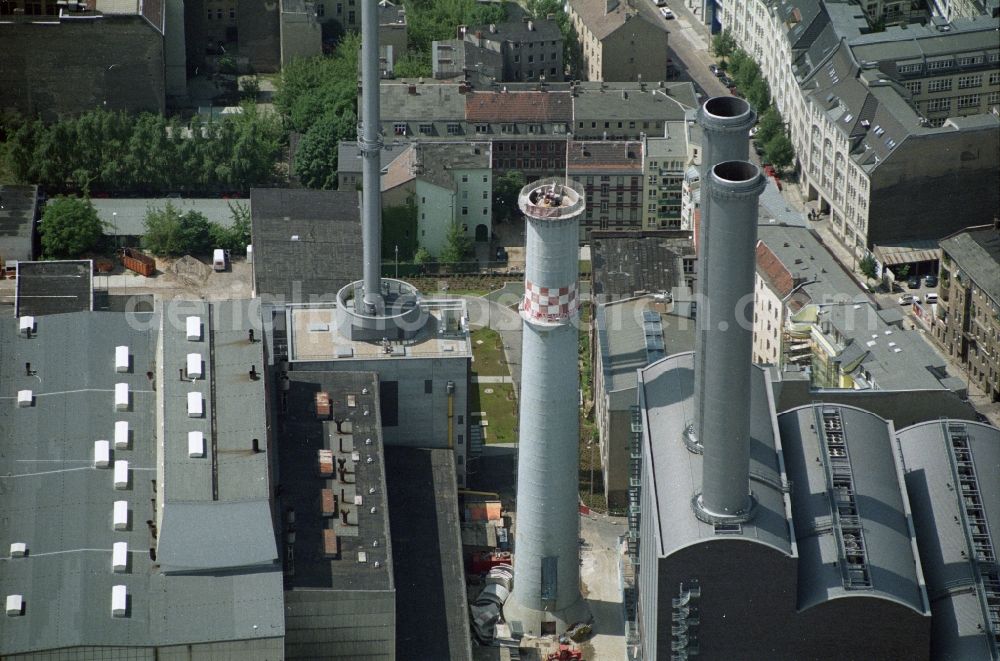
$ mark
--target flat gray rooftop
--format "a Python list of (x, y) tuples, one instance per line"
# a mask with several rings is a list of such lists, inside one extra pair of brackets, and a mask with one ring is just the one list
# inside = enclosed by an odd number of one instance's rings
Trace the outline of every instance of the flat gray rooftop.
[[(159, 425), (158, 398), (164, 389), (158, 368), (159, 312), (128, 315), (109, 312), (83, 312), (37, 318), (31, 339), (19, 335), (16, 319), (0, 320), (0, 547), (6, 551), (14, 541), (28, 544), (27, 558), (0, 558), (0, 583), (5, 594), (22, 594), (26, 603), (22, 617), (0, 617), (0, 655), (83, 646), (147, 647), (230, 640), (279, 638), (285, 635), (280, 571), (276, 566), (247, 572), (231, 571), (166, 574), (149, 551), (158, 544), (147, 521), (153, 521)], [(111, 441), (110, 460), (129, 462), (126, 489), (114, 488), (113, 468), (95, 468), (95, 441)], [(111, 617), (111, 586), (127, 586), (128, 607), (126, 617)], [(112, 547), (116, 542), (128, 543), (128, 564), (122, 572), (112, 570)], [(127, 528), (116, 531), (111, 523), (115, 501), (127, 502)], [(112, 448), (117, 421), (129, 423), (128, 447)], [(115, 386), (127, 383), (129, 395), (126, 410), (115, 410)], [(116, 372), (117, 346), (128, 346), (128, 371)], [(31, 388), (32, 406), (17, 407), (16, 392)], [(218, 542), (205, 536), (195, 544), (212, 546)]]
[[(373, 373), (349, 372), (293, 371), (289, 372), (284, 399), (278, 459), (282, 490), (279, 501), (282, 508), (286, 531), (293, 515), (294, 538), (284, 537), (286, 590), (392, 590), (394, 585), (392, 554), (386, 493), (385, 458), (379, 414), (376, 377)], [(331, 416), (321, 420), (316, 414), (315, 395), (321, 391), (329, 393)], [(320, 450), (332, 450), (334, 470), (332, 476), (320, 476), (318, 459)], [(322, 491), (328, 489), (336, 512), (323, 513)], [(337, 538), (331, 553), (324, 553), (324, 536), (329, 536), (328, 529)], [(346, 472), (339, 474), (340, 460)], [(342, 522), (346, 511), (347, 523)]]
[(17, 277), (15, 299), (15, 315), (20, 316), (36, 316), (93, 310), (92, 264), (91, 260), (67, 260), (65, 261), (22, 261), (17, 264)]
[(33, 238), (37, 200), (37, 186), (0, 185), (0, 254), (6, 262), (25, 260), (34, 259)]
[(663, 291), (669, 292), (684, 283), (683, 256), (695, 257), (689, 232), (593, 232), (591, 249), (593, 293), (595, 300), (604, 302), (634, 296), (638, 292), (656, 293)]

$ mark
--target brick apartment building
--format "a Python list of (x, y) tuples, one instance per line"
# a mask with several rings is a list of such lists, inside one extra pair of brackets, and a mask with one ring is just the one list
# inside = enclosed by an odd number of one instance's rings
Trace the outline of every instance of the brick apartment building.
[(967, 228), (941, 240), (941, 259), (938, 308), (932, 324), (932, 335), (949, 356), (958, 361), (967, 374), (969, 381), (977, 385), (990, 396), (992, 401), (1000, 401), (1000, 228), (995, 224)]
[(580, 225), (580, 237), (583, 242), (589, 241), (591, 230), (637, 230), (642, 228), (643, 170), (643, 143), (636, 141), (571, 141), (568, 146), (568, 162), (567, 173), (569, 178), (584, 184), (586, 199), (586, 209)]

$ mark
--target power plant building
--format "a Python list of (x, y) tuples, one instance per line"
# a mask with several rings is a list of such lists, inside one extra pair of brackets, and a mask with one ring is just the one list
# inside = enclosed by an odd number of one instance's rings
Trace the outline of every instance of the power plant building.
[[(972, 422), (945, 419), (921, 423), (898, 433), (892, 421), (848, 404), (816, 401), (779, 413), (776, 371), (751, 364), (750, 325), (732, 326), (753, 288), (753, 262), (757, 216), (751, 183), (757, 168), (745, 162), (715, 162), (711, 155), (728, 150), (726, 130), (714, 131), (705, 124), (737, 126), (742, 102), (727, 99), (728, 108), (711, 99), (699, 116), (706, 134), (705, 156), (712, 178), (702, 177), (704, 198), (699, 278), (705, 305), (699, 305), (697, 352), (671, 355), (639, 371), (633, 447), (641, 457), (640, 479), (630, 488), (630, 499), (638, 500), (638, 540), (630, 549), (637, 567), (636, 622), (642, 659), (704, 659), (998, 658), (1000, 588), (993, 537), (1000, 510), (995, 474), (1000, 466), (1000, 430)], [(727, 137), (746, 136), (741, 126)]]

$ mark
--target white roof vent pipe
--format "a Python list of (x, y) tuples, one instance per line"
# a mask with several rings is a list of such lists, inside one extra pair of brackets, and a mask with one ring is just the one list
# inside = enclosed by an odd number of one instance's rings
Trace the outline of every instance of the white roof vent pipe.
[(23, 595), (17, 594), (6, 595), (6, 615), (11, 617), (24, 615), (24, 602)]
[(201, 418), (204, 414), (204, 403), (202, 393), (198, 392), (189, 392), (187, 395), (187, 405), (188, 417), (195, 418)]
[(128, 594), (126, 585), (114, 585), (112, 588), (112, 598), (111, 613), (113, 617), (126, 617), (127, 611)]
[(128, 383), (115, 383), (115, 410), (120, 411), (127, 411), (129, 408), (129, 387)]
[(202, 337), (202, 322), (200, 317), (196, 316), (190, 316), (186, 318), (186, 336), (188, 341), (200, 341)]
[(19, 320), (19, 334), (24, 337), (30, 337), (32, 333), (36, 330), (35, 318), (32, 316), (22, 316)]
[(205, 442), (203, 432), (199, 431), (188, 431), (188, 454), (189, 458), (200, 458), (205, 456)]
[(17, 407), (29, 407), (33, 405), (33, 391), (26, 389), (24, 390), (19, 390), (17, 394)]
[(27, 544), (24, 542), (15, 542), (10, 544), (10, 558), (24, 558), (27, 554)]
[(128, 346), (117, 346), (115, 353), (115, 366), (116, 372), (123, 373), (128, 372), (130, 367), (130, 355)]
[(116, 460), (114, 463), (114, 488), (117, 490), (124, 490), (128, 488), (129, 484), (129, 463), (125, 460)]
[(112, 565), (114, 573), (123, 573), (127, 571), (128, 567), (128, 546), (127, 542), (117, 542), (113, 544), (113, 559)]
[(203, 364), (202, 355), (199, 353), (188, 353), (186, 361), (187, 365), (187, 377), (192, 380), (203, 378)]
[(129, 423), (126, 421), (116, 421), (114, 435), (114, 448), (120, 450), (128, 449), (130, 446), (130, 436)]
[(123, 531), (128, 529), (129, 519), (129, 515), (128, 502), (125, 500), (118, 500), (114, 502), (113, 511), (113, 529), (119, 531)]
[(108, 468), (110, 465), (110, 443), (106, 440), (99, 440), (94, 442), (94, 468)]

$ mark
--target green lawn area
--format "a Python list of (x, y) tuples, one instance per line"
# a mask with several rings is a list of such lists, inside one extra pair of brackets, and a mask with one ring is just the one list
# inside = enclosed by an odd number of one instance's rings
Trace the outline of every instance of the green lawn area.
[(473, 331), (471, 335), (472, 347), (474, 360), (472, 368), (475, 373), (484, 376), (509, 376), (509, 371), (503, 354), (502, 341), (498, 332), (488, 328), (482, 328)]
[[(513, 393), (513, 386), (509, 384), (497, 384), (483, 383), (474, 385), (470, 407), (470, 412), (485, 412), (488, 425), (484, 428), (486, 444), (517, 442), (517, 401)], [(477, 424), (480, 420), (479, 416), (473, 415), (471, 421)]]

